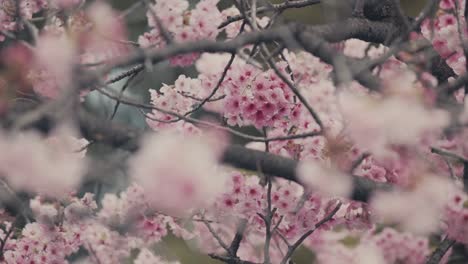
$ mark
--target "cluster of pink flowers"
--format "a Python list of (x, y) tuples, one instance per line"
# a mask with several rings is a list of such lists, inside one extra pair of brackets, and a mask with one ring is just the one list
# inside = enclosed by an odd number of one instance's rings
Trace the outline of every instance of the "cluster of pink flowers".
[[(185, 0), (156, 0), (156, 3), (151, 6), (147, 13), (148, 23), (152, 30), (140, 36), (138, 42), (144, 48), (160, 48), (167, 45), (164, 34), (161, 30), (167, 31), (170, 35), (169, 37), (176, 42), (181, 42), (194, 41), (204, 39), (215, 39), (219, 33), (218, 26), (222, 21), (223, 17), (216, 5), (220, 0), (201, 0), (194, 9), (188, 10), (189, 2)], [(199, 54), (195, 53), (187, 55), (177, 56), (171, 59), (172, 65), (185, 66), (190, 65), (198, 58)]]
[(455, 71), (458, 74), (465, 72), (465, 59), (461, 43), (466, 41), (468, 35), (466, 29), (464, 13), (465, 5), (465, 0), (445, 0), (440, 2), (441, 13), (440, 11), (434, 21), (426, 20), (422, 25), (421, 30), (424, 36), (432, 41), (433, 46), (439, 53)]
[(200, 91), (202, 86), (203, 82), (197, 79), (193, 79), (181, 74), (172, 86), (164, 84), (159, 90), (150, 89), (151, 101), (152, 104), (168, 112), (165, 112), (154, 110), (148, 115), (147, 120), (148, 125), (155, 130), (159, 130), (165, 128), (186, 126), (188, 125), (185, 121), (177, 122), (180, 119), (169, 113), (176, 113), (180, 115), (184, 115), (190, 111), (195, 105), (196, 101), (188, 97), (187, 94), (189, 95), (198, 96), (198, 93), (193, 93), (196, 91)]
[[(228, 124), (232, 126), (243, 126), (252, 125), (258, 128), (266, 127), (279, 128), (283, 131), (289, 129), (294, 125), (309, 131), (318, 131), (318, 127), (314, 120), (309, 117), (307, 111), (294, 95), (285, 82), (278, 77), (273, 70), (264, 71), (240, 59), (235, 59), (229, 68), (223, 81), (219, 87), (218, 92), (211, 98), (217, 98), (224, 96), (222, 107), (216, 107), (217, 111), (222, 112)], [(151, 90), (152, 102), (157, 107), (182, 114), (188, 112), (201, 102), (193, 98), (206, 98), (211, 90), (215, 88), (224, 68), (228, 62), (228, 55), (203, 55), (196, 64), (200, 74), (196, 79), (180, 76), (173, 86), (166, 85), (157, 92)], [(305, 84), (300, 87), (306, 87), (311, 103), (319, 102), (319, 111), (323, 105), (323, 112), (331, 112), (329, 97), (333, 96), (333, 87), (331, 82), (318, 83), (319, 78), (316, 74), (328, 75), (321, 73), (323, 69), (328, 69), (317, 59), (304, 53), (304, 59), (298, 59), (297, 64), (305, 64), (305, 58), (316, 60), (318, 66), (308, 66), (315, 69), (315, 74), (296, 72), (297, 77)], [(152, 127), (164, 126), (164, 121), (170, 121), (176, 119), (170, 115), (153, 111), (152, 118), (148, 121)], [(280, 62), (279, 66), (287, 77), (286, 65)], [(211, 64), (213, 60), (220, 66), (214, 68)], [(317, 87), (313, 90), (305, 85), (313, 85)]]
[[(17, 21), (16, 14), (17, 14), (16, 7), (16, 1), (12, 0), (5, 0), (0, 3), (0, 30), (14, 34), (13, 33), (19, 30), (23, 26)], [(33, 14), (38, 13), (43, 8), (47, 5), (47, 1), (43, 0), (27, 0), (21, 1), (19, 13), (23, 19), (30, 20), (33, 16)], [(5, 40), (6, 36), (0, 33), (0, 42)]]
[(468, 196), (464, 193), (458, 192), (452, 195), (450, 201), (447, 203), (445, 215), (444, 221), (445, 219), (444, 227), (445, 225), (447, 235), (451, 238), (468, 245), (468, 228)]
[(279, 79), (272, 70), (262, 72), (257, 69), (248, 66), (240, 67), (233, 66), (231, 74), (228, 78), (224, 88), (226, 94), (225, 105), (225, 114), (228, 124), (243, 126), (251, 124), (258, 128), (273, 126), (282, 120), (287, 116), (294, 118), (294, 110), (299, 106), (295, 106), (292, 92), (288, 88), (286, 84)]
[[(98, 210), (93, 194), (87, 193), (81, 198), (71, 197), (63, 199), (61, 203), (49, 203), (38, 197), (31, 200), (31, 206), (36, 222), (29, 223), (22, 230), (20, 235), (6, 239), (4, 254), (6, 263), (55, 263), (53, 264), (68, 263), (67, 258), (78, 251), (79, 247), (84, 247), (91, 254), (84, 263), (95, 262), (106, 264), (119, 263), (131, 257), (131, 251), (137, 249), (141, 250), (134, 263), (158, 263), (162, 264), (178, 262), (168, 262), (146, 249), (167, 235), (170, 227), (174, 234), (178, 234), (178, 230), (183, 230), (173, 218), (164, 215), (151, 213), (148, 206), (141, 188), (133, 184), (118, 197), (113, 195), (107, 194), (103, 200), (102, 209)], [(9, 229), (15, 223), (9, 222), (2, 222)], [(2, 239), (6, 237), (6, 232), (0, 232)], [(125, 220), (116, 217), (132, 217)]]
[[(191, 223), (188, 227), (185, 220), (167, 215), (154, 208), (150, 197), (156, 194), (146, 192), (144, 188), (134, 184), (119, 195), (106, 194), (102, 200), (102, 207), (98, 209), (92, 194), (87, 193), (82, 198), (70, 197), (65, 199), (60, 203), (51, 203), (37, 197), (30, 202), (36, 221), (26, 225), (21, 235), (8, 239), (5, 248), (5, 260), (9, 263), (21, 263), (32, 260), (36, 263), (67, 263), (65, 259), (83, 246), (90, 253), (87, 261), (97, 261), (101, 263), (117, 263), (129, 258), (132, 250), (139, 249), (134, 263), (171, 263), (148, 249), (171, 233), (186, 240), (195, 239), (200, 250), (210, 253), (223, 253), (212, 232), (225, 241), (230, 241), (235, 234), (239, 223), (246, 220), (247, 226), (237, 255), (243, 259), (253, 261), (262, 261), (263, 257), (256, 249), (264, 243), (265, 235), (265, 223), (260, 215), (267, 215), (267, 187), (261, 183), (256, 175), (244, 175), (238, 172), (232, 172), (223, 193), (203, 211), (194, 211), (190, 218)], [(370, 221), (369, 210), (365, 204), (342, 200), (343, 205), (332, 219), (315, 231), (305, 242), (305, 246), (317, 252), (317, 259), (324, 263), (349, 260), (347, 263), (393, 263), (398, 260), (407, 263), (423, 263), (430, 252), (427, 238), (399, 232), (389, 227), (380, 232)], [(273, 263), (279, 263), (288, 247), (284, 240), (291, 244), (306, 232), (310, 230), (338, 204), (338, 200), (334, 198), (325, 198), (315, 193), (306, 194), (300, 185), (282, 180), (274, 181), (271, 193), (271, 204), (273, 209), (272, 226), (276, 226), (276, 230), (271, 239), (270, 257)], [(463, 198), (460, 195), (454, 204), (459, 205)], [(12, 222), (3, 222), (6, 227), (12, 226)]]

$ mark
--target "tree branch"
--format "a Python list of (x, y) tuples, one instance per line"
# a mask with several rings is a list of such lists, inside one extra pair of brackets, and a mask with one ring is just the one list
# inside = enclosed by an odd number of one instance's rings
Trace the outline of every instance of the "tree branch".
[(455, 241), (450, 239), (447, 236), (439, 245), (434, 251), (428, 259), (426, 263), (427, 264), (438, 264), (448, 250), (454, 245)]

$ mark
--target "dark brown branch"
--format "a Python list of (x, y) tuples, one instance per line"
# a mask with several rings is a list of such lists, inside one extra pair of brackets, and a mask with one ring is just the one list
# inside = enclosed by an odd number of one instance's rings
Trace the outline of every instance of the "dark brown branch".
[(455, 161), (464, 163), (468, 163), (468, 160), (460, 155), (455, 153), (438, 148), (434, 147), (431, 147), (431, 152), (436, 154), (450, 158), (455, 160)]
[(234, 256), (236, 256), (242, 240), (243, 239), (243, 235), (247, 226), (247, 220), (243, 219), (242, 219), (239, 224), (237, 228), (236, 233), (230, 245), (229, 249), (230, 253)]
[[(305, 49), (329, 64), (333, 64), (333, 59), (336, 52), (331, 47), (328, 42), (337, 42), (354, 37), (375, 42), (383, 42), (385, 38), (395, 27), (389, 24), (368, 21), (364, 19), (359, 19), (353, 18), (342, 23), (326, 26), (306, 27), (296, 24), (291, 24), (265, 30), (252, 32), (243, 34), (231, 40), (225, 41), (219, 41), (205, 40), (182, 43), (176, 43), (165, 48), (150, 51), (143, 53), (141, 52), (128, 57), (104, 69), (100, 72), (94, 73), (90, 79), (83, 81), (83, 86), (88, 86), (104, 72), (108, 72), (112, 69), (117, 68), (126, 67), (137, 64), (142, 64), (146, 61), (153, 63), (157, 63), (177, 55), (181, 55), (194, 52), (207, 52), (214, 53), (221, 52), (236, 53), (238, 49), (250, 44), (267, 43), (277, 41), (281, 43), (286, 47), (290, 49), (298, 48), (293, 38), (297, 36)], [(373, 77), (370, 73), (363, 72), (358, 75), (357, 80), (364, 86), (376, 86), (377, 78)], [(357, 59), (349, 59), (354, 62)]]
[[(296, 175), (297, 161), (266, 152), (250, 149), (240, 145), (231, 145), (226, 148), (221, 161), (237, 168), (248, 170), (256, 171), (260, 164), (263, 173), (293, 181), (298, 182)], [(128, 127), (101, 120), (82, 110), (79, 115), (80, 130), (87, 139), (107, 144), (117, 148), (122, 148), (133, 152), (139, 148), (139, 140), (142, 135), (141, 131), (135, 130)], [(351, 199), (362, 201), (367, 201), (372, 192), (377, 189), (388, 189), (390, 186), (384, 183), (378, 183), (362, 177), (352, 175), (354, 183), (354, 192)]]

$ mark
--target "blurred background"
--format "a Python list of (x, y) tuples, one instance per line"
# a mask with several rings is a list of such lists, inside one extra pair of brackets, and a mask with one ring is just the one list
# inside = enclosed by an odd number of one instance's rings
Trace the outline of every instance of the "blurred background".
[[(116, 165), (113, 161), (125, 158), (126, 153), (114, 150), (98, 144), (90, 146), (87, 154), (98, 160), (115, 165), (109, 167), (107, 171), (97, 171), (94, 179), (90, 179), (89, 183), (82, 191), (92, 191), (98, 188), (102, 189), (99, 193), (104, 193), (108, 191), (117, 191), (123, 189), (128, 183), (121, 164)], [(155, 65), (151, 72), (147, 71), (139, 75), (125, 92), (125, 96), (144, 102), (149, 102), (149, 96), (148, 89), (159, 89), (163, 83), (172, 84), (181, 73), (194, 78), (196, 73), (193, 67), (184, 68), (170, 67), (166, 62)], [(342, 7), (337, 10), (332, 8), (334, 4), (347, 3), (351, 0), (323, 0), (324, 4), (320, 4), (304, 8), (287, 10), (282, 16), (283, 21), (298, 21), (311, 24), (318, 24), (346, 18), (349, 14), (349, 9)], [(221, 263), (197, 252), (196, 248), (185, 242), (173, 237), (169, 237), (157, 245), (155, 249), (171, 259), (179, 260), (182, 264), (205, 263)], [(116, 103), (95, 92), (86, 98), (86, 106), (104, 118), (110, 118), (116, 107)], [(118, 122), (129, 124), (142, 129), (147, 129), (144, 117), (136, 108), (119, 105), (114, 120)], [(139, 35), (148, 30), (144, 8), (140, 7), (128, 16), (128, 30), (130, 40), (137, 41)], [(428, 0), (401, 0), (405, 12), (410, 16), (416, 16)], [(314, 263), (313, 253), (303, 248), (296, 252), (293, 263), (302, 264)], [(113, 7), (119, 10), (125, 10), (134, 4), (135, 0), (111, 0)], [(221, 0), (219, 5), (222, 9), (231, 6), (231, 0)], [(111, 88), (119, 92), (126, 80), (124, 80), (118, 83), (113, 84)], [(248, 133), (259, 135), (255, 129), (247, 129)], [(281, 3), (283, 0), (274, 0), (269, 3)], [(199, 0), (189, 0), (193, 6)], [(344, 241), (351, 245), (357, 241)], [(258, 4), (262, 5), (262, 0), (258, 0)], [(109, 177), (105, 176), (110, 173)]]

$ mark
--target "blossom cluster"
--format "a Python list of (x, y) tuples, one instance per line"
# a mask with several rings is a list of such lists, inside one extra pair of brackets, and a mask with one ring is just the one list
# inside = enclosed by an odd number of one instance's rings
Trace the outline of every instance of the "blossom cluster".
[[(204, 210), (196, 212), (190, 217), (192, 227), (184, 219), (167, 215), (157, 210), (152, 205), (150, 196), (157, 197), (163, 195), (156, 192), (149, 193), (135, 183), (118, 195), (106, 193), (102, 200), (102, 205), (98, 208), (93, 194), (88, 193), (80, 198), (70, 196), (59, 203), (48, 202), (40, 197), (33, 198), (30, 202), (36, 222), (27, 224), (21, 233), (9, 238), (5, 247), (5, 260), (9, 263), (20, 263), (31, 261), (38, 263), (67, 263), (65, 259), (83, 247), (90, 252), (89, 261), (96, 261), (100, 263), (118, 263), (130, 258), (132, 250), (139, 250), (134, 259), (135, 263), (173, 263), (149, 249), (171, 234), (187, 240), (195, 239), (197, 249), (210, 253), (223, 253), (213, 234), (228, 242), (235, 234), (239, 223), (246, 221), (247, 225), (238, 253), (239, 257), (251, 261), (262, 261), (263, 257), (257, 249), (263, 244), (266, 233), (265, 223), (261, 216), (266, 214), (268, 188), (254, 175), (244, 175), (238, 172), (231, 172), (226, 187), (226, 192), (222, 193), (217, 200)], [(343, 203), (341, 209), (325, 224), (320, 226), (305, 242), (305, 246), (318, 253), (317, 259), (324, 263), (340, 261), (351, 263), (391, 263), (402, 260), (406, 263), (423, 263), (430, 252), (428, 238), (400, 232), (389, 227), (380, 230), (370, 222), (368, 209), (365, 204), (349, 201), (324, 198), (317, 194), (304, 194), (301, 186), (285, 181), (276, 181), (270, 193), (273, 211), (272, 222), (277, 228), (271, 239), (276, 242), (271, 244), (270, 255), (273, 263), (279, 263), (283, 257), (280, 252), (284, 251), (305, 233), (313, 228), (339, 203)], [(10, 227), (15, 223), (3, 222), (6, 227)], [(360, 252), (364, 248), (372, 251)], [(373, 259), (381, 262), (368, 262)]]
[[(152, 5), (147, 12), (148, 24), (152, 29), (139, 37), (138, 41), (142, 48), (160, 48), (167, 45), (167, 41), (166, 37), (169, 37), (171, 41), (180, 42), (194, 41), (204, 39), (215, 39), (219, 32), (217, 27), (222, 21), (223, 17), (217, 6), (218, 0), (203, 0), (197, 3), (194, 9), (188, 10), (189, 2), (185, 0), (179, 0), (173, 1), (165, 0), (161, 0)], [(189, 55), (177, 56), (171, 59), (172, 65), (185, 66), (190, 65), (198, 58), (199, 54), (194, 53)], [(167, 32), (169, 36), (165, 35)]]

